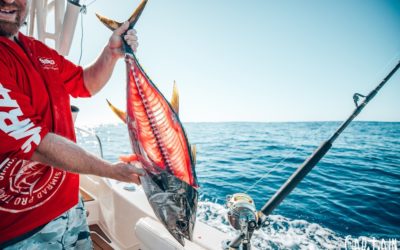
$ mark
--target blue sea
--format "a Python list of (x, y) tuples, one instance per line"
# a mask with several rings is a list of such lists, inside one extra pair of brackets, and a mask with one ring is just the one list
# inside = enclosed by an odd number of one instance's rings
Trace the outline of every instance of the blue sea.
[[(400, 123), (380, 122), (353, 122), (336, 141), (330, 151), (273, 213), (269, 218), (269, 225), (256, 232), (252, 239), (253, 249), (317, 249), (361, 247), (366, 244), (372, 249), (372, 243), (376, 247), (399, 247), (400, 237)], [(227, 224), (225, 203), (227, 195), (242, 192), (249, 194), (254, 200), (259, 210), (265, 203), (307, 157), (324, 141), (329, 138), (341, 123), (337, 122), (292, 122), (288, 123), (186, 123), (184, 126), (191, 143), (197, 145), (197, 176), (201, 187), (200, 192), (201, 202), (198, 209), (198, 219), (234, 236), (236, 232)], [(124, 124), (118, 125), (103, 125), (87, 128), (101, 138), (105, 160), (116, 161), (119, 155), (131, 153), (127, 131)], [(98, 150), (96, 142), (80, 135), (80, 144), (92, 151)]]

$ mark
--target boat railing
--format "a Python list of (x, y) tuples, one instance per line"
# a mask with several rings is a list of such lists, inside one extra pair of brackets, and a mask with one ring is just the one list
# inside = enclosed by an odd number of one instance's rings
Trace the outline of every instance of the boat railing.
[[(75, 130), (77, 135), (78, 140), (78, 144), (82, 145), (86, 150), (88, 146), (85, 142), (85, 139), (90, 138), (94, 138), (95, 140), (92, 139), (91, 141), (94, 141), (97, 145), (97, 150), (101, 158), (104, 158), (103, 148), (101, 140), (99, 136), (93, 131), (91, 131), (78, 127), (75, 126)], [(89, 151), (93, 151), (93, 146), (96, 147), (92, 144)]]

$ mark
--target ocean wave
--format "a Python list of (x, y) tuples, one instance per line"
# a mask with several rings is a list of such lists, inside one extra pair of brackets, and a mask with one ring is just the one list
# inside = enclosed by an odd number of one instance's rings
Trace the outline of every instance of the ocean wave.
[[(322, 249), (397, 249), (399, 242), (395, 239), (379, 239), (364, 236), (354, 237), (349, 235), (344, 237), (337, 234), (333, 231), (318, 224), (309, 222), (305, 220), (294, 219), (290, 219), (280, 215), (271, 215), (267, 217), (266, 225), (254, 232), (251, 241), (252, 249), (266, 250), (267, 249), (299, 249), (299, 250)], [(203, 201), (198, 204), (197, 219), (227, 234), (229, 238), (226, 240), (232, 240), (237, 236), (238, 232), (230, 226), (226, 217), (228, 209), (222, 205), (208, 201)]]

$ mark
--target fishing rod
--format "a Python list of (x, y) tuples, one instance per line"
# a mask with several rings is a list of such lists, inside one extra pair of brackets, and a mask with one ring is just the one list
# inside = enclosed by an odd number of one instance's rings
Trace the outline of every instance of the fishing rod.
[[(400, 67), (400, 60), (398, 63), (387, 76), (383, 79), (381, 83), (366, 96), (356, 93), (353, 96), (356, 107), (355, 109), (346, 121), (344, 121), (341, 125), (328, 140), (321, 144), (321, 146), (315, 150), (313, 154), (307, 159), (304, 162), (269, 200), (263, 207), (260, 211), (266, 216), (270, 215), (271, 213), (301, 181), (316, 165), (325, 155), (329, 151), (332, 146), (334, 142), (344, 130), (364, 108), (369, 102), (371, 100), (375, 97), (378, 92), (395, 73)], [(360, 97), (364, 97), (364, 101), (360, 104), (357, 103)]]
[[(375, 96), (379, 91), (396, 72), (400, 67), (400, 60), (395, 67), (390, 72), (375, 89), (374, 89), (366, 96), (356, 93), (352, 96), (356, 107), (347, 120), (344, 121), (331, 137), (320, 145), (287, 180), (280, 188), (266, 203), (258, 213), (256, 212), (254, 203), (250, 196), (246, 194), (236, 194), (232, 196), (228, 196), (227, 202), (228, 212), (228, 218), (232, 226), (236, 229), (241, 231), (237, 237), (231, 241), (224, 243), (226, 249), (250, 249), (250, 239), (254, 230), (259, 229), (264, 223), (268, 215), (270, 215), (273, 211), (297, 186), (310, 171), (314, 168), (330, 149), (333, 143), (354, 119)], [(364, 98), (361, 104), (359, 104), (360, 98)]]

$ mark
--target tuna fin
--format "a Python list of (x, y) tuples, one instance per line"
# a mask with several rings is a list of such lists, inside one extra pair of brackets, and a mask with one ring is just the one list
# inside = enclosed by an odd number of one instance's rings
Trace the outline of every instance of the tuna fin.
[(132, 154), (130, 155), (123, 155), (119, 156), (119, 160), (123, 162), (130, 163), (128, 162), (138, 161), (139, 158), (138, 157), (136, 154)]
[(107, 102), (112, 111), (125, 123), (126, 123), (126, 112), (123, 111), (117, 108), (113, 105), (106, 99)]
[(118, 28), (122, 25), (122, 23), (112, 20), (104, 16), (99, 15), (101, 14), (96, 13), (97, 18), (107, 27), (111, 30), (113, 31)]
[(176, 85), (176, 83), (174, 80), (173, 91), (171, 101), (171, 105), (176, 114), (179, 116), (179, 94), (178, 89)]
[(142, 1), (133, 13), (129, 18), (128, 20), (130, 24), (130, 27), (133, 27), (135, 25), (141, 14), (144, 9), (145, 5), (146, 5), (148, 0), (142, 0)]
[(191, 145), (192, 158), (193, 164), (196, 164), (196, 145), (194, 144)]
[[(142, 1), (136, 9), (129, 18), (128, 20), (131, 28), (135, 25), (141, 14), (148, 0), (142, 0)], [(96, 13), (96, 15), (101, 22), (107, 27), (111, 30), (113, 31), (121, 26), (123, 23), (112, 20), (106, 17), (99, 15), (101, 14)]]

